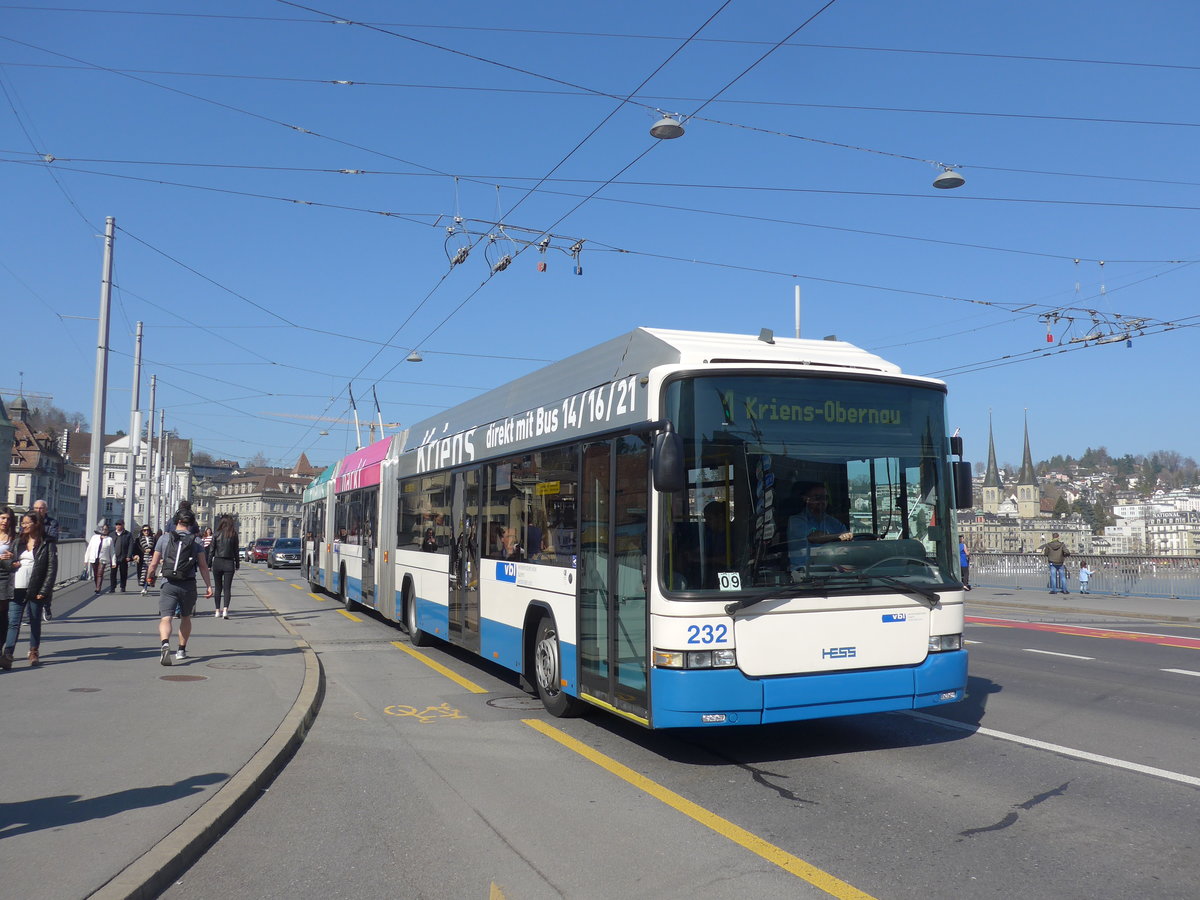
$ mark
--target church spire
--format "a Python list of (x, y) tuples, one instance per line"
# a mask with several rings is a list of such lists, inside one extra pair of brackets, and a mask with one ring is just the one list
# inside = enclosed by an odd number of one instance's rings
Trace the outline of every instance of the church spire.
[(1029, 440), (1028, 415), (1026, 410), (1024, 433), (1024, 449), (1022, 466), (1017, 485), (1018, 515), (1021, 519), (1031, 519), (1039, 517), (1041, 500), (1040, 489), (1032, 461)]
[(1019, 477), (1018, 483), (1024, 485), (1037, 485), (1037, 480), (1032, 461), (1030, 447), (1027, 412), (1026, 410), (1024, 433), (1024, 448), (1022, 466)]
[(983, 483), (983, 488), (1002, 488), (1002, 483), (999, 473), (994, 446), (994, 442), (991, 412), (989, 409), (989, 435), (987, 467)]

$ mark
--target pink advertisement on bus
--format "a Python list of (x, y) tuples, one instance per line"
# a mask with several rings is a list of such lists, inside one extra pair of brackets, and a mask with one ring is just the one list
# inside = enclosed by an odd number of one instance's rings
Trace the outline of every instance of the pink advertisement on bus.
[(393, 437), (389, 437), (355, 452), (344, 459), (335, 480), (335, 492), (339, 493), (379, 484), (381, 479), (381, 464), (390, 449)]

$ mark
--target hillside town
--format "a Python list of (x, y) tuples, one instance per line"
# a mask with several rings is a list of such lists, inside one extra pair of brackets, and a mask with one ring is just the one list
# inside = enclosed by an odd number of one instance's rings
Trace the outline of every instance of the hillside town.
[(974, 508), (959, 511), (959, 534), (971, 553), (1019, 554), (1039, 550), (1055, 532), (1076, 554), (1196, 557), (1200, 550), (1200, 493), (1194, 461), (1169, 452), (1138, 459), (1111, 460), (1105, 451), (1088, 450), (1079, 460), (1059, 457), (1035, 466), (1032, 457), (1029, 430), (1026, 425), (1021, 466), (1016, 470), (998, 466), (993, 435), (989, 433), (987, 463), (974, 479)]

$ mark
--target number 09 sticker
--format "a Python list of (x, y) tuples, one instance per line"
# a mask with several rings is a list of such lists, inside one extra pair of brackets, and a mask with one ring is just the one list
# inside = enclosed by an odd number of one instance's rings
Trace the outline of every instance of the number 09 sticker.
[(740, 591), (742, 588), (740, 576), (740, 572), (718, 572), (718, 580), (719, 590), (724, 591)]

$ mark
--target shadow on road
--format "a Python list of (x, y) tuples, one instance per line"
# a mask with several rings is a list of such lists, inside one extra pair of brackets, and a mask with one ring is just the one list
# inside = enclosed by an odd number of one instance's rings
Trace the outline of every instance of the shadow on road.
[(224, 781), (230, 777), (227, 773), (214, 772), (190, 777), (170, 785), (134, 788), (92, 798), (84, 798), (79, 795), (63, 795), (10, 803), (0, 803), (0, 839), (108, 817), (131, 810), (161, 805), (202, 791), (204, 786)]

